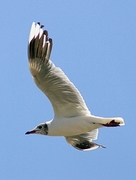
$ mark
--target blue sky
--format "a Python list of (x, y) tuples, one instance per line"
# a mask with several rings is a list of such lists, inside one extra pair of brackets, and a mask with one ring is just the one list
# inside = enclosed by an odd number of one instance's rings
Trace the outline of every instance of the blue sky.
[[(41, 0), (40, 2), (35, 0), (31, 1), (26, 0), (20, 1), (9, 1), (0, 1), (0, 18), (1, 22), (0, 35), (1, 58), (0, 79), (1, 84), (0, 89), (0, 125), (1, 129), (0, 136), (0, 180), (31, 180), (29, 179), (37, 180), (41, 179), (54, 180), (74, 180), (78, 179), (93, 180), (105, 179), (120, 180), (136, 179), (135, 166), (136, 168), (136, 145), (135, 141), (136, 113), (136, 20), (136, 0), (124, 1), (110, 0), (100, 1), (96, 0), (86, 1), (59, 1)], [(124, 118), (126, 125), (118, 128), (103, 128), (99, 130), (99, 135), (96, 143), (101, 144), (107, 147), (106, 149), (98, 149), (93, 151), (81, 152), (75, 149), (67, 143), (63, 137), (50, 137), (35, 135), (25, 136), (25, 132), (31, 129), (41, 122), (44, 122), (53, 118), (53, 111), (50, 102), (46, 97), (36, 86), (33, 81), (28, 68), (27, 51), (27, 45), (30, 28), (33, 21), (40, 21), (48, 31), (51, 38), (53, 38), (53, 48), (51, 56), (51, 60), (62, 69), (81, 92), (91, 112), (95, 115), (108, 117), (113, 116), (120, 116)]]

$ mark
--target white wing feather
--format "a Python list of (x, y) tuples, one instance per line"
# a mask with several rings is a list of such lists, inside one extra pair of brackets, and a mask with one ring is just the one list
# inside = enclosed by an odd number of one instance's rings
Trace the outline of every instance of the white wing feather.
[(62, 117), (71, 117), (84, 115), (90, 115), (90, 112), (87, 107), (80, 93), (74, 85), (68, 78), (61, 69), (57, 67), (49, 60), (51, 52), (52, 46), (52, 39), (48, 38), (48, 33), (49, 32), (41, 30), (43, 26), (40, 26), (40, 23), (36, 23), (38, 24), (33, 23), (31, 29), (29, 38), (28, 51), (29, 65), (31, 73), (37, 86), (44, 92), (51, 102), (55, 113), (55, 116)]

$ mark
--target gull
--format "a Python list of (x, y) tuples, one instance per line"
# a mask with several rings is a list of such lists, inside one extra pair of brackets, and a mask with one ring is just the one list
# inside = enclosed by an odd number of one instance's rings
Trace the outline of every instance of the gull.
[(92, 140), (96, 140), (98, 135), (98, 128), (105, 127), (114, 127), (124, 125), (124, 120), (120, 117), (107, 118), (95, 116), (91, 114), (91, 113), (87, 107), (83, 98), (78, 90), (75, 86), (64, 73), (60, 68), (55, 66), (53, 62), (50, 60), (50, 56), (52, 48), (52, 39), (48, 38), (48, 34), (47, 30), (43, 30), (44, 26), (39, 23), (33, 22), (31, 27), (28, 44), (28, 55), (29, 65), (30, 71), (34, 80), (36, 84), (43, 93), (47, 96), (51, 103), (54, 111), (54, 118), (51, 120), (40, 124), (33, 129), (24, 134), (38, 134), (52, 136), (61, 136), (65, 137), (66, 141), (76, 149), (84, 151), (91, 150), (95, 149), (99, 147), (105, 148), (105, 146), (94, 143)]

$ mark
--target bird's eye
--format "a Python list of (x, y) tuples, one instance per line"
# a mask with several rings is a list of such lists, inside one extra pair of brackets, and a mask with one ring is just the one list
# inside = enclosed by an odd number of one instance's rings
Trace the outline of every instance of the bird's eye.
[(38, 126), (39, 129), (42, 129), (42, 126)]

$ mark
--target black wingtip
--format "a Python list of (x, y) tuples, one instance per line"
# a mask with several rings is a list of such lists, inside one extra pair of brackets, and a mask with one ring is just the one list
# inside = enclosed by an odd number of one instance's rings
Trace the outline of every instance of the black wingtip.
[(42, 28), (44, 28), (44, 25), (39, 26)]

